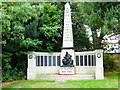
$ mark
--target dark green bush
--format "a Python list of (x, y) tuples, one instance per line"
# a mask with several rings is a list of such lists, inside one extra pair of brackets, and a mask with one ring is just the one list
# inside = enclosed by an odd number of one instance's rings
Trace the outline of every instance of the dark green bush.
[(114, 54), (104, 54), (104, 59), (103, 63), (105, 72), (114, 71), (119, 71), (120, 70), (118, 60), (118, 55)]
[(18, 68), (13, 68), (15, 69), (8, 70), (5, 72), (3, 72), (3, 80), (1, 81), (5, 82), (9, 81), (22, 80), (26, 78), (25, 73), (21, 70), (16, 69)]

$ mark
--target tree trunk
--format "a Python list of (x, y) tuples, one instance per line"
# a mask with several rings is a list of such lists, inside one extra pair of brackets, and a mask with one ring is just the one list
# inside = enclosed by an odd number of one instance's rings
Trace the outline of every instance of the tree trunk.
[(101, 44), (103, 37), (102, 33), (99, 38), (96, 31), (97, 30), (92, 30), (93, 43), (93, 47), (94, 51), (96, 49), (102, 49), (102, 44)]

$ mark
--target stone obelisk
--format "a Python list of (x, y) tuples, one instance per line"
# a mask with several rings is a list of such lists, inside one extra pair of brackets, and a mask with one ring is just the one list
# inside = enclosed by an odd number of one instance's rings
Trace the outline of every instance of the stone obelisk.
[(64, 24), (63, 37), (62, 49), (61, 54), (61, 65), (64, 65), (62, 63), (62, 59), (63, 59), (67, 51), (72, 57), (71, 57), (73, 61), (74, 66), (75, 64), (75, 57), (74, 52), (73, 39), (72, 25), (71, 16), (71, 11), (69, 3), (66, 3), (65, 5), (64, 18)]

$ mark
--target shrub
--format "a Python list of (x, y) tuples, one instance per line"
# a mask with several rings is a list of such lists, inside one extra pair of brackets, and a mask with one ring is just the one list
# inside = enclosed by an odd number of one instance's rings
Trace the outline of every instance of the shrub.
[(19, 70), (16, 68), (8, 70), (5, 72), (3, 72), (3, 80), (1, 80), (6, 82), (9, 81), (22, 80), (26, 78), (25, 73), (21, 70)]
[[(3, 52), (2, 59), (2, 81), (7, 82), (8, 81), (21, 80), (26, 78), (26, 69), (25, 65), (26, 65), (25, 61), (22, 61), (22, 59), (25, 60), (23, 57), (23, 56), (22, 54), (20, 59), (18, 59), (19, 57), (12, 53), (8, 52)], [(18, 58), (13, 58), (13, 56), (16, 57)], [(21, 63), (19, 62), (17, 61), (21, 61)]]
[(114, 71), (119, 71), (120, 70), (118, 60), (118, 55), (114, 54), (104, 54), (104, 59), (103, 63), (105, 72)]

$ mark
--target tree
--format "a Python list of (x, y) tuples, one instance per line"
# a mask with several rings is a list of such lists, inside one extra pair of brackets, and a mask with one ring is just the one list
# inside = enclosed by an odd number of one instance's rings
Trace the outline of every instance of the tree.
[[(19, 72), (16, 70), (18, 70), (26, 74), (27, 58), (26, 54), (28, 54), (28, 51), (53, 51), (55, 46), (58, 44), (56, 43), (61, 41), (57, 40), (60, 38), (61, 27), (60, 24), (61, 16), (60, 18), (61, 10), (59, 10), (57, 5), (50, 3), (38, 3), (30, 2), (32, 3), (25, 2), (27, 3), (19, 2), (13, 2), (7, 3), (9, 2), (6, 2), (2, 3), (2, 21), (3, 25), (2, 26), (2, 34), (3, 42), (2, 40), (3, 56), (3, 79), (6, 80), (10, 78), (7, 76), (11, 76), (12, 73), (10, 72)], [(16, 76), (18, 77), (12, 77), (12, 79), (15, 79), (20, 76)]]
[(74, 40), (75, 47), (77, 52), (78, 51), (92, 50), (92, 48), (91, 45), (92, 47), (90, 40), (89, 42), (89, 38), (86, 32), (86, 28), (83, 26), (85, 25), (84, 22), (85, 21), (83, 16), (81, 12), (81, 10), (78, 6), (78, 5), (75, 4), (77, 3), (71, 3), (72, 13), (72, 18), (73, 26), (72, 24), (73, 28)]
[[(79, 12), (84, 19), (84, 24), (89, 26), (90, 27), (92, 31), (93, 43), (93, 47), (94, 49), (98, 48), (102, 48), (102, 43), (101, 43), (103, 39), (103, 38), (106, 34), (115, 33), (113, 34), (118, 34), (120, 32), (120, 28), (119, 23), (120, 25), (119, 12), (120, 12), (119, 3), (117, 2), (93, 2), (95, 3), (91, 2), (82, 2), (80, 3), (76, 3), (76, 5), (80, 10), (80, 12)], [(100, 31), (101, 33), (99, 37), (98, 38), (97, 31)]]

